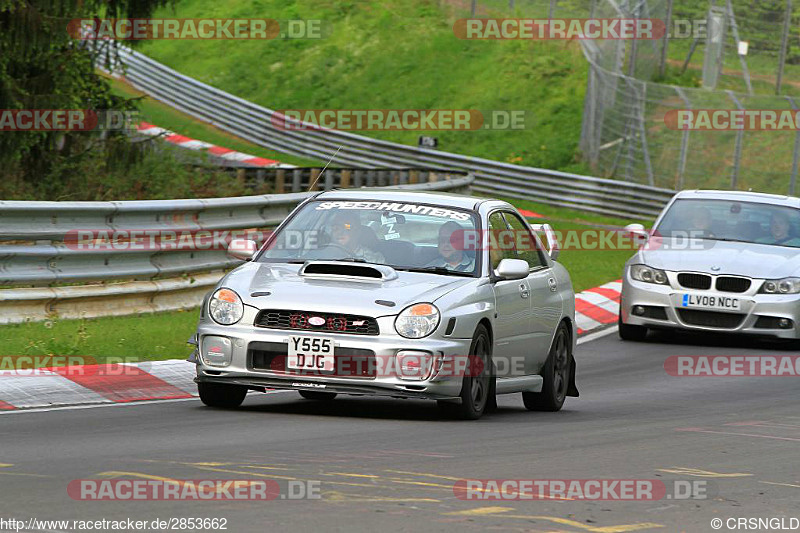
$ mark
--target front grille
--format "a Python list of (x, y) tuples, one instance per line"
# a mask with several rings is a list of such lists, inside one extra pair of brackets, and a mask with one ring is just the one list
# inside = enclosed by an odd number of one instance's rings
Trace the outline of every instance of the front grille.
[(702, 290), (706, 290), (711, 288), (711, 276), (703, 274), (689, 273), (679, 273), (677, 277), (679, 284), (686, 288)]
[(733, 329), (739, 326), (742, 322), (745, 316), (744, 314), (684, 309), (678, 309), (679, 316), (684, 323), (698, 326)]
[[(379, 329), (377, 320), (371, 317), (333, 313), (328, 313), (288, 310), (261, 310), (257, 316), (254, 325), (260, 327), (275, 329), (312, 331), (317, 332), (354, 334), (361, 335), (379, 335)], [(320, 324), (313, 324), (322, 320)]]
[(716, 288), (718, 291), (738, 293), (746, 292), (751, 287), (751, 280), (747, 278), (727, 276), (722, 276), (717, 278), (716, 283)]
[(263, 371), (294, 376), (314, 376), (360, 378), (376, 378), (376, 361), (374, 351), (365, 349), (334, 347), (334, 372), (324, 372), (311, 370), (305, 371), (287, 370), (286, 365), (288, 350), (288, 343), (264, 342), (253, 342), (248, 345), (247, 366), (249, 370)]

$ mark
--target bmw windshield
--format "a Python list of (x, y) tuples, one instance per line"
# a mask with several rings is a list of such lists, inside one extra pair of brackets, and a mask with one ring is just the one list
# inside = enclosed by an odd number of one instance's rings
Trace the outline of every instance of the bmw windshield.
[(673, 203), (654, 231), (655, 235), (677, 238), (693, 238), (761, 244), (800, 248), (800, 210), (790, 207), (763, 203), (710, 199), (679, 199)]
[(269, 240), (267, 248), (257, 259), (262, 262), (302, 262), (314, 260), (351, 261), (387, 265), (402, 270), (427, 271), (446, 274), (478, 276), (480, 259), (475, 243), (469, 242), (471, 236), (478, 235), (477, 214), (466, 210), (425, 204), (372, 201), (313, 201), (305, 205)]

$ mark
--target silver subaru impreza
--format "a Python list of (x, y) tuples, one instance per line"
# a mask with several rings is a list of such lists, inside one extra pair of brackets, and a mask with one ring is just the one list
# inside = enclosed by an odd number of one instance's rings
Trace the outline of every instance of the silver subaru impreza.
[[(338, 394), (372, 395), (436, 400), (449, 415), (474, 420), (495, 405), (495, 394), (521, 392), (527, 409), (559, 411), (567, 396), (577, 396), (573, 353), (576, 341), (574, 292), (566, 268), (554, 261), (559, 248), (549, 225), (534, 228), (507, 202), (447, 194), (360, 189), (320, 193), (300, 204), (259, 249), (253, 241), (232, 240), (228, 252), (247, 261), (226, 275), (204, 300), (196, 336), (197, 383), (201, 400), (211, 407), (237, 407), (249, 390), (296, 389), (305, 399), (330, 401)], [(538, 231), (546, 234), (548, 249), (544, 250)]]
[(659, 216), (652, 232), (648, 235), (640, 224), (626, 227), (647, 241), (624, 267), (618, 334), (625, 340), (643, 340), (649, 329), (677, 329), (739, 333), (786, 339), (797, 339), (800, 335), (800, 198), (748, 192), (716, 191), (684, 191), (676, 194)]

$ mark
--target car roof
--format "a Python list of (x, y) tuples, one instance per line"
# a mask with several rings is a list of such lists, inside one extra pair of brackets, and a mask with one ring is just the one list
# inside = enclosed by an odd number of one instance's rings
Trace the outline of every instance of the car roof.
[(451, 193), (447, 193), (432, 191), (417, 191), (389, 190), (385, 188), (363, 188), (354, 189), (340, 189), (324, 192), (316, 196), (316, 200), (344, 200), (367, 201), (388, 201), (410, 203), (424, 203), (464, 209), (475, 210), (478, 204), (487, 199), (473, 197)]
[(676, 194), (676, 199), (712, 199), (749, 202), (774, 204), (795, 207), (800, 207), (800, 198), (790, 196), (746, 191), (701, 190), (684, 190)]

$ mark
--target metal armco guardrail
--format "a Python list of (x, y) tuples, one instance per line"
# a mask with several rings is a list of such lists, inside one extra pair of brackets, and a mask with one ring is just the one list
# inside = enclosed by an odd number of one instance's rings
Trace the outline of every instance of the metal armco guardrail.
[(332, 162), (338, 164), (377, 168), (390, 167), (433, 167), (467, 171), (475, 175), (474, 191), (489, 195), (523, 199), (628, 218), (654, 218), (675, 191), (650, 186), (516, 165), (425, 148), (394, 143), (336, 130), (290, 129), (275, 127), (272, 120), (275, 111), (252, 103), (186, 76), (136, 51), (120, 49), (120, 57), (126, 68), (122, 75), (136, 88), (190, 115), (261, 146), (280, 151), (327, 161), (339, 150)]
[[(70, 245), (69, 236), (79, 237), (79, 231), (95, 234), (104, 230), (109, 236), (120, 230), (183, 234), (271, 228), (279, 224), (297, 204), (316, 192), (304, 192), (230, 198), (107, 202), (46, 202), (0, 201), (0, 286), (10, 287), (0, 290), (0, 323), (12, 323), (56, 317), (65, 318), (94, 317), (189, 308), (199, 305), (203, 296), (219, 279), (225, 270), (241, 262), (228, 256), (222, 246), (211, 246), (207, 249), (188, 249), (177, 246), (114, 247), (104, 246), (96, 248)], [(462, 173), (400, 169), (380, 173), (361, 169), (329, 169), (313, 188), (328, 189), (361, 181), (414, 190), (430, 190), (468, 193), (474, 177)], [(284, 187), (289, 190), (305, 187), (318, 176), (318, 169), (288, 170), (292, 177)]]

